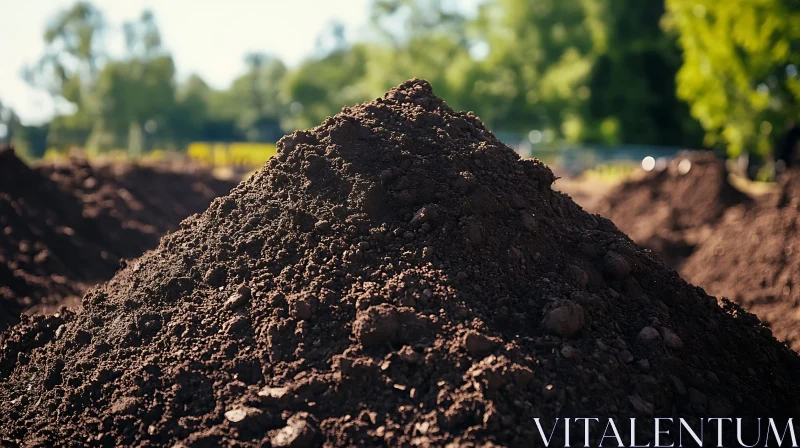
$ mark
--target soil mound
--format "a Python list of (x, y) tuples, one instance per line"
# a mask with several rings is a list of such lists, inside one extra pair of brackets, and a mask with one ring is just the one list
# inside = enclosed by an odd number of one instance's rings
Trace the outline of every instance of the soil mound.
[(183, 167), (178, 171), (170, 167), (150, 166), (122, 163), (90, 165), (84, 158), (74, 157), (67, 161), (37, 165), (35, 170), (55, 182), (62, 190), (70, 193), (80, 199), (86, 216), (100, 220), (110, 245), (126, 258), (137, 257), (146, 250), (154, 248), (162, 235), (177, 229), (181, 220), (193, 214), (203, 212), (215, 198), (226, 194), (237, 184), (215, 178), (208, 170), (195, 167)]
[(793, 168), (782, 175), (778, 182), (779, 186), (777, 193), (776, 202), (777, 207), (796, 206), (800, 203), (800, 168)]
[(89, 286), (109, 279), (120, 266), (120, 259), (132, 259), (157, 246), (160, 236), (176, 228), (183, 218), (204, 210), (213, 198), (228, 193), (235, 184), (215, 179), (206, 171), (176, 173), (165, 169), (129, 165), (92, 167), (85, 160), (73, 159), (67, 163), (39, 165), (31, 169), (15, 156), (13, 150), (0, 151), (0, 229), (4, 233), (0, 245), (0, 330), (18, 321), (20, 312), (33, 312), (76, 303)]
[(108, 247), (102, 237), (102, 230), (97, 221), (83, 216), (81, 201), (59, 189), (55, 183), (33, 171), (15, 156), (13, 149), (0, 150), (0, 250), (0, 330), (18, 321), (20, 312), (38, 304), (55, 304), (79, 296), (88, 285), (109, 278), (119, 266), (119, 256)]
[(311, 131), (300, 131), (279, 141), (279, 154), (226, 197), (215, 200), (205, 214), (183, 221), (181, 230), (163, 238), (159, 246), (86, 295), (81, 314), (26, 320), (0, 354), (0, 435), (10, 442), (114, 445), (251, 446), (338, 446), (488, 444), (527, 446), (539, 436), (531, 418), (573, 415), (639, 416), (784, 414), (800, 412), (800, 358), (771, 337), (753, 316), (726, 302), (723, 307), (633, 244), (607, 220), (585, 213), (566, 196), (551, 190), (554, 174), (537, 160), (521, 160), (472, 114), (456, 113), (433, 94), (427, 81), (411, 80), (371, 102), (344, 110)]
[(710, 152), (695, 152), (687, 151), (679, 153), (663, 170), (654, 170), (637, 179), (624, 183), (609, 195), (600, 208), (600, 213), (609, 218), (624, 232), (639, 244), (651, 250), (658, 255), (670, 266), (678, 266), (700, 244), (710, 235), (709, 226), (716, 224), (729, 208), (741, 204), (750, 204), (751, 200), (747, 195), (734, 188), (728, 181), (728, 172), (723, 161)]
[(709, 293), (727, 297), (760, 317), (763, 322), (769, 326), (777, 338), (787, 342), (795, 351), (800, 351), (800, 285), (796, 284), (800, 276), (800, 183), (800, 170), (787, 174), (781, 182), (778, 195), (777, 206), (766, 201), (755, 208), (749, 209), (738, 207), (729, 211), (711, 236), (686, 262), (681, 270), (685, 278), (698, 285), (702, 285)]

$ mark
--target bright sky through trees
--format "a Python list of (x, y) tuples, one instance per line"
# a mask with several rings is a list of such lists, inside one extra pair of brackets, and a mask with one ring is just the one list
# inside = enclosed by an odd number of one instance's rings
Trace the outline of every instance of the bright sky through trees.
[[(112, 27), (108, 42), (109, 52), (120, 53), (124, 45), (122, 22), (137, 19), (144, 9), (151, 9), (157, 18), (165, 46), (172, 52), (180, 79), (197, 72), (213, 87), (226, 88), (232, 80), (245, 71), (244, 54), (253, 51), (274, 54), (292, 66), (314, 51), (317, 36), (334, 20), (345, 25), (349, 39), (355, 39), (368, 18), (368, 0), (296, 0), (288, 1), (266, 0), (124, 0), (95, 0), (94, 4), (103, 12)], [(24, 123), (39, 122), (49, 118), (53, 110), (50, 98), (45, 92), (31, 88), (19, 77), (22, 65), (34, 63), (44, 49), (42, 34), (48, 20), (59, 11), (72, 5), (74, 0), (0, 0), (0, 17), (4, 18), (0, 34), (0, 98), (20, 115)]]

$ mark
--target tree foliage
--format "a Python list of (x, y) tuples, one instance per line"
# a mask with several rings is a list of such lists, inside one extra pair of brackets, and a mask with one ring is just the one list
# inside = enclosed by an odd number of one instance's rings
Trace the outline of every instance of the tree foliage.
[(96, 95), (100, 108), (91, 140), (92, 144), (102, 148), (107, 146), (118, 147), (121, 140), (134, 141), (143, 141), (138, 135), (143, 129), (149, 134), (153, 134), (160, 128), (167, 135), (170, 131), (170, 115), (176, 107), (175, 84), (175, 66), (171, 55), (162, 47), (160, 34), (153, 14), (146, 10), (137, 21), (128, 22), (123, 25), (126, 44), (126, 54), (124, 58), (108, 62), (103, 68), (99, 76), (96, 87)]
[(493, 128), (505, 134), (532, 135), (531, 140), (615, 144), (649, 144), (697, 147), (729, 145), (733, 154), (743, 151), (767, 151), (772, 136), (783, 131), (785, 118), (798, 117), (798, 47), (800, 20), (797, 0), (740, 0), (734, 3), (711, 0), (482, 0), (474, 10), (454, 0), (372, 0), (370, 12), (370, 34), (360, 42), (349, 42), (343, 25), (332, 21), (318, 37), (316, 50), (294, 69), (272, 56), (256, 52), (245, 56), (246, 71), (223, 90), (210, 87), (196, 74), (179, 81), (172, 56), (163, 44), (156, 19), (150, 11), (122, 27), (127, 50), (121, 57), (111, 58), (102, 49), (108, 26), (100, 11), (83, 1), (57, 15), (43, 34), (48, 47), (40, 60), (26, 71), (27, 80), (74, 105), (74, 112), (56, 115), (48, 128), (49, 144), (106, 147), (163, 145), (180, 147), (191, 141), (276, 140), (283, 131), (314, 126), (345, 106), (372, 98), (411, 77), (426, 78), (454, 108), (475, 111)]
[(732, 156), (745, 152), (768, 153), (775, 134), (779, 135), (784, 131), (786, 118), (800, 118), (800, 79), (797, 74), (800, 63), (800, 3), (795, 0), (740, 0), (733, 2), (710, 0), (667, 0), (669, 24), (678, 31), (683, 52), (683, 64), (678, 74), (678, 96), (690, 103), (692, 115), (699, 120), (706, 132), (705, 144), (726, 146)]
[(213, 118), (224, 120), (230, 120), (247, 140), (254, 141), (277, 138), (274, 129), (279, 129), (279, 119), (285, 115), (288, 109), (281, 95), (281, 87), (288, 70), (284, 63), (279, 59), (263, 53), (252, 53), (245, 56), (245, 61), (248, 68), (246, 73), (233, 81), (230, 87), (224, 91), (212, 92), (209, 97), (209, 112)]
[(594, 62), (588, 85), (590, 97), (584, 104), (582, 114), (590, 123), (585, 140), (602, 141), (608, 143), (652, 144), (696, 147), (702, 138), (702, 129), (689, 115), (687, 106), (674, 95), (676, 88), (675, 77), (681, 63), (681, 56), (674, 36), (663, 32), (660, 28), (665, 6), (661, 1), (607, 0), (604, 21), (607, 32), (607, 44), (605, 49)]
[(369, 69), (371, 49), (368, 45), (359, 44), (345, 50), (335, 51), (319, 59), (310, 59), (304, 62), (292, 73), (288, 75), (283, 88), (283, 96), (289, 105), (288, 127), (293, 128), (307, 128), (317, 125), (328, 116), (333, 115), (345, 105), (364, 100), (372, 94), (367, 88), (366, 76)]
[(675, 98), (674, 78), (681, 61), (674, 37), (664, 34), (659, 27), (664, 3), (629, 0), (581, 0), (563, 1), (489, 0), (482, 3), (477, 13), (469, 14), (450, 3), (434, 0), (375, 0), (370, 19), (378, 39), (369, 44), (361, 43), (302, 64), (289, 78), (286, 95), (301, 104), (304, 110), (292, 122), (300, 127), (318, 122), (344, 105), (372, 97), (410, 77), (427, 78), (454, 108), (477, 111), (492, 128), (522, 135), (536, 129), (549, 139), (579, 142), (667, 144), (697, 146), (700, 142), (698, 125), (690, 118), (687, 107)]

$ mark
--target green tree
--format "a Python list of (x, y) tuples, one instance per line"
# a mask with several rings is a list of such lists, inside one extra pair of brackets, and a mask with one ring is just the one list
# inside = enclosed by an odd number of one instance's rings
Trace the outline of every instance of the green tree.
[(211, 89), (199, 75), (191, 75), (179, 86), (176, 95), (176, 105), (170, 117), (170, 126), (179, 142), (184, 144), (194, 140), (204, 140), (204, 134), (205, 124), (210, 120), (209, 113), (209, 100), (211, 93)]
[(378, 45), (370, 48), (371, 63), (363, 81), (370, 97), (375, 96), (407, 79), (414, 77), (427, 79), (443, 97), (447, 98), (454, 107), (460, 108), (467, 92), (452, 88), (458, 85), (464, 69), (473, 62), (469, 55), (468, 18), (464, 15), (464, 11), (453, 4), (440, 0), (378, 0), (373, 3), (370, 14), (372, 26), (379, 36)]
[(53, 98), (55, 105), (65, 100), (77, 110), (71, 117), (60, 116), (58, 108), (54, 110), (55, 117), (51, 125), (48, 139), (52, 145), (80, 144), (84, 141), (90, 130), (97, 113), (97, 104), (93, 102), (93, 88), (101, 64), (105, 57), (103, 39), (107, 26), (103, 14), (89, 2), (80, 1), (71, 7), (58, 13), (47, 26), (43, 36), (46, 46), (44, 53), (34, 65), (23, 68), (22, 76), (30, 85), (47, 91)]
[(302, 129), (315, 126), (327, 117), (336, 113), (345, 105), (357, 103), (369, 97), (369, 90), (362, 81), (368, 69), (367, 67), (370, 62), (370, 48), (364, 44), (357, 44), (345, 50), (335, 51), (319, 59), (308, 59), (288, 75), (283, 86), (283, 95), (289, 105), (289, 115), (285, 118), (284, 127), (291, 129)]
[(410, 40), (418, 37), (433, 34), (454, 36), (462, 41), (466, 38), (465, 32), (468, 21), (461, 10), (451, 4), (447, 6), (443, 0), (374, 0), (370, 7), (370, 22), (374, 30), (395, 49), (403, 49)]
[(170, 127), (170, 121), (177, 107), (175, 80), (176, 69), (171, 55), (161, 44), (160, 34), (153, 14), (146, 10), (138, 21), (124, 23), (127, 53), (124, 59), (109, 62), (103, 67), (97, 82), (97, 93), (100, 104), (100, 117), (94, 129), (91, 144), (99, 149), (108, 146), (125, 145), (129, 142), (143, 142), (136, 145), (148, 148), (158, 135), (163, 139), (175, 136)]
[(433, 84), (439, 94), (447, 98), (454, 106), (458, 107), (462, 93), (452, 90), (452, 78), (457, 78), (468, 55), (468, 44), (465, 33), (466, 20), (457, 9), (448, 8), (439, 0), (378, 0), (372, 3), (370, 15), (374, 34), (368, 42), (349, 44), (344, 38), (344, 28), (335, 24), (317, 40), (321, 43), (334, 42), (333, 46), (319, 44), (315, 57), (308, 59), (287, 77), (283, 92), (290, 106), (290, 115), (284, 127), (299, 128), (312, 126), (339, 111), (343, 106), (367, 100), (380, 95), (388, 88), (412, 77), (425, 78)]
[(582, 113), (589, 126), (582, 140), (610, 143), (653, 144), (698, 147), (702, 145), (702, 130), (697, 122), (691, 118), (687, 105), (677, 98), (675, 77), (681, 63), (681, 57), (675, 38), (660, 29), (665, 6), (662, 1), (607, 0), (604, 22), (607, 29), (608, 43), (604, 52), (594, 61), (588, 86), (591, 94)]
[(797, 74), (800, 63), (800, 2), (793, 0), (741, 0), (733, 2), (710, 0), (665, 0), (669, 13), (667, 27), (677, 30), (684, 57), (677, 79), (679, 97), (690, 103), (692, 115), (699, 120), (706, 132), (705, 143), (710, 146), (725, 146), (732, 157), (744, 153), (768, 154), (775, 133), (782, 134), (787, 119), (800, 117), (800, 79)]
[(603, 21), (605, 11), (603, 2), (596, 0), (569, 1), (547, 0), (532, 2), (521, 0), (496, 0), (485, 3), (474, 23), (474, 39), (488, 46), (489, 52), (486, 58), (465, 69), (461, 88), (470, 94), (469, 108), (479, 110), (481, 117), (500, 129), (521, 132), (538, 129), (549, 135), (579, 142), (585, 133), (585, 125), (580, 106), (591, 97), (589, 82), (594, 61), (607, 50), (608, 31)]
[(228, 89), (221, 91), (212, 91), (208, 97), (210, 117), (218, 121), (220, 125), (227, 120), (233, 121), (237, 129), (249, 140), (255, 141), (276, 139), (280, 137), (280, 119), (286, 115), (288, 107), (281, 95), (281, 89), (288, 70), (283, 61), (278, 58), (260, 53), (252, 53), (245, 56), (245, 62), (248, 68), (247, 72), (234, 80)]
[(32, 66), (23, 68), (23, 78), (35, 87), (43, 88), (55, 97), (61, 97), (76, 105), (81, 105), (81, 96), (97, 76), (99, 63), (105, 55), (102, 44), (102, 37), (106, 27), (105, 19), (101, 12), (88, 2), (78, 2), (72, 7), (59, 13), (48, 25), (43, 36), (46, 44), (44, 55)]
[(20, 118), (12, 108), (4, 104), (0, 100), (0, 147), (10, 144), (14, 146), (17, 154), (26, 159), (30, 160), (43, 157), (46, 147), (46, 137), (47, 125), (37, 126), (26, 126), (22, 124)]

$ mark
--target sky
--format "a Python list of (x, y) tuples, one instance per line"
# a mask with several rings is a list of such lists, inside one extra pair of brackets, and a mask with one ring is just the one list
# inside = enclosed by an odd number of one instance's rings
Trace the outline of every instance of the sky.
[[(245, 70), (243, 58), (246, 53), (256, 51), (277, 55), (292, 67), (313, 52), (317, 36), (334, 20), (346, 25), (348, 40), (356, 40), (367, 26), (369, 0), (94, 0), (94, 4), (102, 11), (110, 24), (109, 51), (121, 53), (123, 47), (122, 22), (137, 19), (145, 8), (152, 10), (158, 22), (164, 45), (173, 53), (180, 80), (195, 72), (214, 88), (224, 88)], [(75, 0), (0, 0), (0, 15), (3, 19), (0, 28), (0, 102), (14, 109), (25, 125), (41, 123), (52, 115), (53, 105), (48, 95), (27, 85), (20, 77), (22, 66), (34, 63), (44, 50), (42, 35), (49, 19), (73, 4)]]

